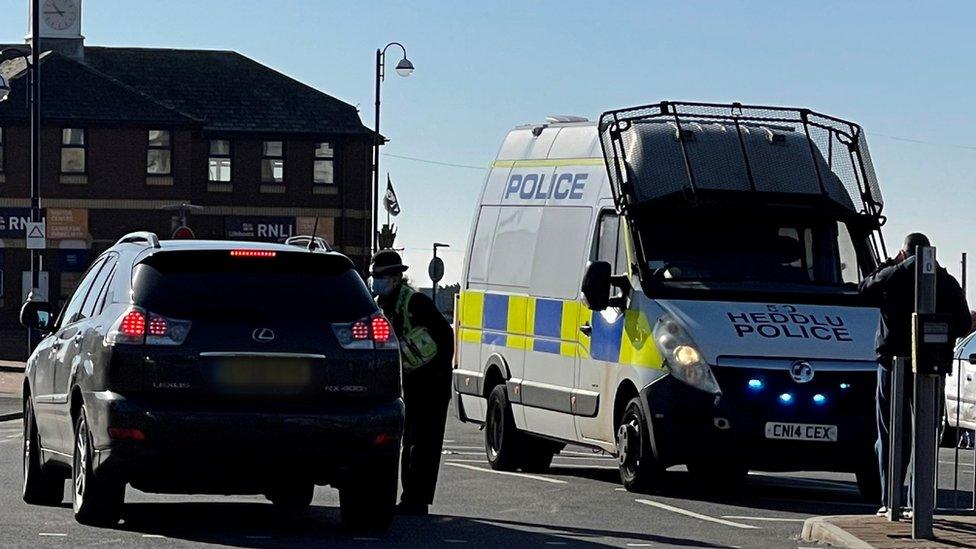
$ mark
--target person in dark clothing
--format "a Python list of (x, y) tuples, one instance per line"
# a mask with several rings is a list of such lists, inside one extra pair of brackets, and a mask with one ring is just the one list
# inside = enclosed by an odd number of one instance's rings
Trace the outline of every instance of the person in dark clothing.
[[(903, 421), (905, 433), (902, 451), (902, 470), (896, 473), (903, 484), (907, 472), (911, 455), (911, 435), (913, 411), (913, 374), (910, 364), (905, 367), (903, 384), (906, 392), (902, 395), (891, 395), (890, 371), (894, 357), (910, 357), (912, 348), (912, 315), (915, 309), (915, 251), (918, 246), (930, 246), (928, 238), (919, 232), (907, 235), (902, 249), (896, 257), (883, 263), (879, 268), (860, 283), (859, 290), (865, 302), (880, 308), (880, 320), (876, 338), (876, 353), (879, 362), (876, 413), (878, 436), (875, 447), (879, 462), (882, 507), (877, 514), (887, 513), (887, 481), (890, 398), (905, 398)], [(965, 295), (956, 279), (944, 268), (938, 265), (936, 276), (936, 312), (950, 315), (950, 340), (965, 336), (969, 331), (971, 320)], [(942, 417), (944, 377), (940, 389), (938, 418)]]
[(403, 389), (406, 412), (401, 464), (402, 498), (397, 508), (400, 514), (426, 515), (434, 496), (451, 391), (452, 360), (454, 351), (453, 329), (429, 297), (412, 289), (402, 275), (407, 269), (398, 253), (393, 250), (381, 250), (373, 256), (371, 272), (373, 292), (386, 317), (391, 321), (395, 333), (400, 343), (403, 368)]

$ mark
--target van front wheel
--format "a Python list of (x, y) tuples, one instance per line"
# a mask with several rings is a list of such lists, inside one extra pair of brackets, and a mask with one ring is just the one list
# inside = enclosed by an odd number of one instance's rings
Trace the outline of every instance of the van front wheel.
[(635, 397), (627, 404), (616, 434), (616, 442), (620, 474), (622, 483), (627, 490), (633, 492), (645, 492), (651, 490), (658, 482), (662, 474), (663, 470), (653, 456), (650, 443), (650, 432), (640, 399)]

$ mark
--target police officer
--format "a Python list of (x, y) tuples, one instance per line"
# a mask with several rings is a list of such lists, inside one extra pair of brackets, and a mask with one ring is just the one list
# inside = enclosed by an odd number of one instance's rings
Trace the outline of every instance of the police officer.
[[(879, 364), (876, 400), (876, 416), (878, 435), (875, 448), (879, 461), (882, 506), (877, 513), (881, 516), (887, 512), (887, 492), (889, 424), (891, 389), (890, 370), (894, 357), (911, 357), (912, 337), (912, 315), (915, 309), (915, 251), (918, 246), (929, 246), (929, 239), (921, 233), (911, 233), (905, 239), (903, 247), (896, 257), (885, 262), (873, 273), (862, 281), (859, 288), (862, 297), (868, 303), (879, 307), (881, 314), (876, 339), (876, 351)], [(936, 277), (936, 312), (950, 315), (950, 342), (967, 334), (971, 325), (971, 319), (965, 295), (956, 279), (939, 265)], [(904, 482), (911, 453), (913, 374), (910, 366), (905, 368), (903, 385), (905, 389), (903, 397), (906, 403), (902, 420), (904, 426), (902, 470), (897, 472), (900, 486)], [(940, 385), (939, 412), (937, 416), (941, 421), (944, 398), (941, 394), (944, 387), (944, 381)]]
[(403, 276), (407, 269), (398, 253), (391, 249), (379, 250), (373, 257), (371, 271), (372, 289), (383, 312), (391, 322), (401, 346), (401, 358), (404, 370), (403, 384), (406, 413), (401, 465), (402, 496), (397, 508), (400, 514), (426, 515), (434, 497), (450, 395), (453, 349), (454, 344), (451, 326), (429, 297), (412, 289)]

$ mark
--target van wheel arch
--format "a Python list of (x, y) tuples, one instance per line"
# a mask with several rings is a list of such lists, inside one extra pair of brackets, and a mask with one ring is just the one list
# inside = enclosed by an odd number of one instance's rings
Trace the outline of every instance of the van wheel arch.
[(487, 360), (485, 366), (485, 374), (481, 392), (483, 397), (487, 400), (496, 385), (503, 384), (512, 377), (506, 361), (501, 355), (494, 353)]
[(639, 392), (633, 382), (628, 379), (626, 379), (621, 382), (616, 391), (613, 407), (613, 427), (615, 434), (621, 423), (621, 420), (629, 402), (634, 398), (639, 396)]

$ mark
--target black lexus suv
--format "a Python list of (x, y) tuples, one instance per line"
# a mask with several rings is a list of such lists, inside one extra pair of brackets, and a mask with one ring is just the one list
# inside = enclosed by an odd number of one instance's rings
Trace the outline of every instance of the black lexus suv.
[(398, 455), (404, 417), (398, 344), (387, 319), (383, 317), (350, 260), (341, 254), (289, 245), (223, 241), (159, 240), (153, 233), (131, 233), (96, 259), (56, 319), (47, 303), (29, 300), (21, 310), (21, 322), (46, 334), (28, 360), (24, 389), (24, 501), (39, 504), (60, 504), (66, 477), (71, 479), (75, 519), (86, 524), (111, 525), (121, 518), (126, 483), (141, 491), (163, 493), (263, 494), (277, 507), (298, 512), (310, 505), (315, 484), (338, 487), (343, 524), (354, 529), (386, 530), (392, 520), (397, 489)]

